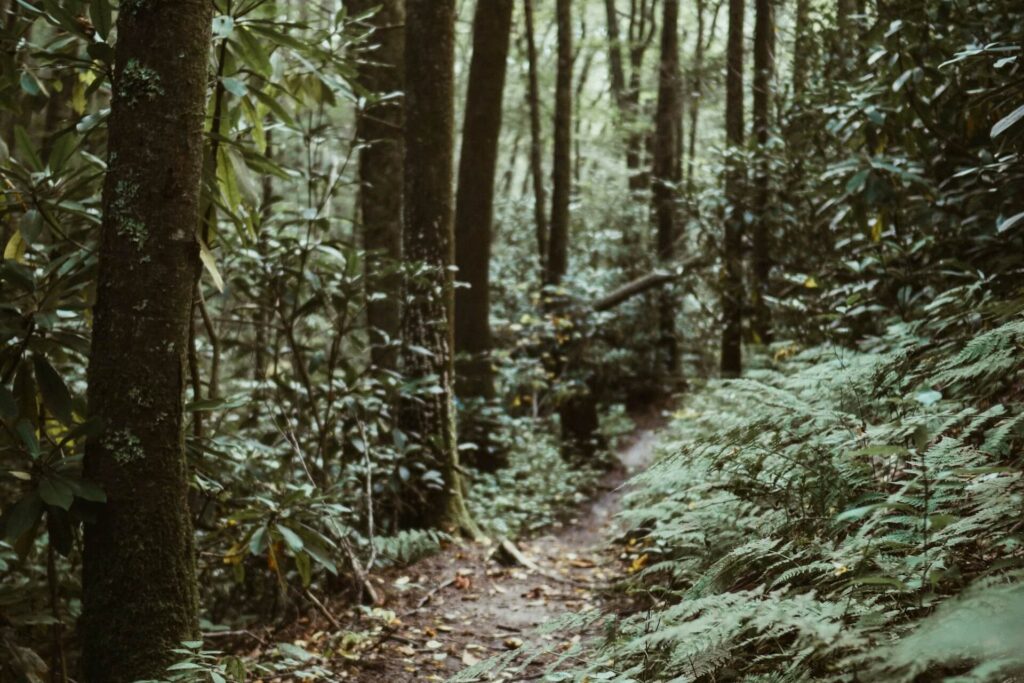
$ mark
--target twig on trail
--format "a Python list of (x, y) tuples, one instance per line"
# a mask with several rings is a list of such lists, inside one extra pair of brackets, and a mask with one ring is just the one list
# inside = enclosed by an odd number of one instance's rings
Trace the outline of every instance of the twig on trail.
[(517, 562), (525, 568), (553, 581), (564, 583), (578, 587), (589, 588), (593, 588), (592, 584), (579, 581), (571, 578), (565, 577), (545, 569), (528, 557), (521, 551), (506, 537), (500, 537), (498, 541), (499, 546)]
[(367, 538), (369, 542), (370, 554), (366, 567), (367, 573), (373, 569), (377, 554), (377, 545), (375, 541), (375, 529), (374, 512), (372, 466), (370, 455), (370, 442), (367, 437), (364, 422), (360, 418), (357, 422), (363, 445), (364, 465), (366, 469), (365, 490), (367, 513)]
[(392, 640), (412, 646), (420, 646), (419, 642), (413, 639), (400, 635), (393, 628), (382, 635), (381, 642)]
[(308, 589), (306, 589), (305, 594), (320, 610), (328, 620), (336, 631), (343, 631), (344, 629), (338, 620), (318, 598)]
[(445, 581), (429, 591), (420, 599), (416, 607), (408, 612), (404, 616), (411, 614), (422, 608), (428, 602), (439, 592), (455, 583), (455, 579), (453, 578)]

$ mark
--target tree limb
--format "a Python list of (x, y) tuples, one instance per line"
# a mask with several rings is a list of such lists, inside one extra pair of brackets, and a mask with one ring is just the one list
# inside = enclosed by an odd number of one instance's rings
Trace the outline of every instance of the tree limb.
[(592, 307), (595, 312), (607, 311), (636, 296), (655, 288), (663, 286), (688, 274), (689, 270), (701, 267), (707, 264), (707, 259), (703, 256), (688, 259), (679, 264), (675, 270), (669, 270), (659, 269), (631, 281), (623, 285), (593, 302)]

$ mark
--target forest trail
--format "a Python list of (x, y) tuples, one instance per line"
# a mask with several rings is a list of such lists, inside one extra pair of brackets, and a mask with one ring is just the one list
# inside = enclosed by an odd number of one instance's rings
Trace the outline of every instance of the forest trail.
[(529, 566), (513, 559), (499, 544), (453, 546), (410, 567), (382, 575), (387, 596), (386, 609), (394, 612), (398, 621), (384, 627), (373, 648), (360, 653), (345, 672), (346, 681), (442, 681), (475, 662), (517, 648), (535, 639), (550, 639), (557, 650), (557, 635), (543, 636), (536, 634), (537, 628), (563, 614), (600, 603), (602, 589), (623, 572), (618, 559), (608, 546), (619, 534), (615, 518), (627, 489), (625, 482), (652, 462), (662, 419), (656, 411), (638, 418), (638, 427), (618, 452), (618, 465), (601, 480), (597, 495), (560, 524), (533, 538), (520, 541), (516, 547)]

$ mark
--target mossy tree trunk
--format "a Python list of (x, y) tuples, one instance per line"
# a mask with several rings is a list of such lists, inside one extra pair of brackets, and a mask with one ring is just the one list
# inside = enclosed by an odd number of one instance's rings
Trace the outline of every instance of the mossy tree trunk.
[(122, 6), (118, 21), (118, 42), (109, 135), (109, 168), (103, 192), (104, 215), (99, 250), (100, 267), (89, 370), (89, 416), (102, 422), (102, 433), (88, 442), (85, 460), (86, 475), (102, 485), (108, 498), (85, 529), (82, 634), (85, 681), (119, 683), (160, 677), (176, 657), (169, 651), (197, 634), (197, 595), (192, 534), (186, 499), (188, 480), (183, 427), (187, 345), (194, 284), (200, 267), (195, 229), (198, 217), (212, 5), (205, 0), (152, 0)]
[[(458, 395), (467, 405), (490, 401), (495, 395), (494, 376), (490, 354), (492, 343), (490, 323), (490, 266), (495, 178), (502, 119), (502, 106), (514, 0), (492, 0), (478, 3), (474, 19), (472, 56), (466, 101), (455, 213), (455, 262), (458, 269), (457, 278), (470, 286), (457, 288), (455, 306), (455, 343)], [(460, 424), (465, 439), (478, 445), (473, 463), (484, 469), (493, 469), (501, 465), (500, 455), (489, 445), (487, 421), (475, 417)]]
[[(653, 175), (653, 206), (656, 223), (657, 261), (664, 267), (669, 267), (675, 257), (675, 246), (677, 238), (676, 217), (676, 200), (679, 177), (677, 160), (678, 140), (680, 136), (681, 104), (679, 81), (679, 47), (678, 30), (679, 0), (664, 0), (663, 13), (658, 95), (656, 112)], [(679, 370), (679, 354), (675, 328), (675, 312), (671, 292), (663, 290), (659, 295), (659, 342), (662, 367), (674, 376)]]
[(383, 298), (369, 297), (367, 303), (367, 322), (374, 335), (371, 357), (375, 364), (384, 369), (395, 369), (397, 362), (397, 340), (401, 331), (401, 274), (396, 267), (402, 259), (403, 163), (403, 100), (395, 95), (404, 89), (404, 0), (354, 0), (350, 12), (361, 13), (376, 7), (381, 8), (369, 19), (373, 32), (369, 42), (373, 45), (359, 69), (360, 83), (373, 94), (369, 103), (358, 115), (358, 133), (361, 145), (359, 170), (360, 174), (359, 200), (364, 248), (367, 252), (366, 269), (367, 279), (375, 294), (384, 294)]
[(768, 281), (772, 264), (771, 251), (771, 198), (769, 159), (770, 116), (775, 65), (775, 0), (756, 0), (756, 12), (754, 48), (753, 110), (752, 115), (753, 131), (757, 146), (756, 178), (754, 182), (752, 283), (752, 330), (758, 343), (770, 344), (772, 340), (772, 328), (771, 313), (766, 300), (768, 293)]
[(726, 172), (726, 208), (723, 253), (724, 263), (722, 289), (723, 331), (721, 354), (721, 373), (727, 377), (738, 377), (742, 371), (742, 337), (744, 292), (742, 254), (744, 227), (744, 171), (739, 159), (744, 141), (744, 94), (743, 89), (745, 0), (729, 0), (729, 24), (727, 48), (726, 107), (726, 133), (729, 155)]
[(405, 195), (403, 244), (406, 259), (418, 272), (408, 277), (403, 315), (403, 371), (410, 378), (434, 378), (436, 388), (403, 400), (399, 413), (399, 426), (423, 447), (413, 458), (441, 477), (421, 478), (420, 500), (410, 506), (405, 518), (411, 525), (474, 530), (465, 508), (458, 460), (453, 399), (453, 360), (454, 277), (452, 272), (454, 244), (453, 223), (454, 61), (455, 0), (408, 0), (406, 20), (406, 106), (404, 188)]
[(574, 58), (572, 34), (573, 29), (571, 20), (572, 0), (556, 0), (557, 43), (557, 55), (556, 98), (554, 124), (552, 207), (545, 283), (549, 285), (558, 285), (567, 272), (570, 222), (570, 197), (572, 189), (572, 128), (573, 62)]

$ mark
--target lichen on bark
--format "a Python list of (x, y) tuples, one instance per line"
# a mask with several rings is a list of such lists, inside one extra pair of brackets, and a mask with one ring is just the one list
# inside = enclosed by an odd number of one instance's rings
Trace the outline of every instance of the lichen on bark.
[[(88, 379), (89, 414), (103, 425), (103, 432), (87, 442), (85, 461), (86, 476), (103, 486), (108, 502), (97, 506), (95, 519), (86, 525), (83, 564), (83, 610), (80, 624), (85, 682), (118, 683), (161, 678), (176, 658), (172, 650), (197, 635), (197, 595), (191, 525), (187, 507), (188, 477), (183, 435), (185, 358), (193, 285), (200, 268), (195, 233), (180, 226), (197, 224), (212, 4), (204, 0), (134, 0), (120, 6), (114, 95), (109, 124), (108, 172), (103, 191), (104, 215), (99, 244), (99, 269)], [(163, 82), (174, 82), (173, 92)]]

